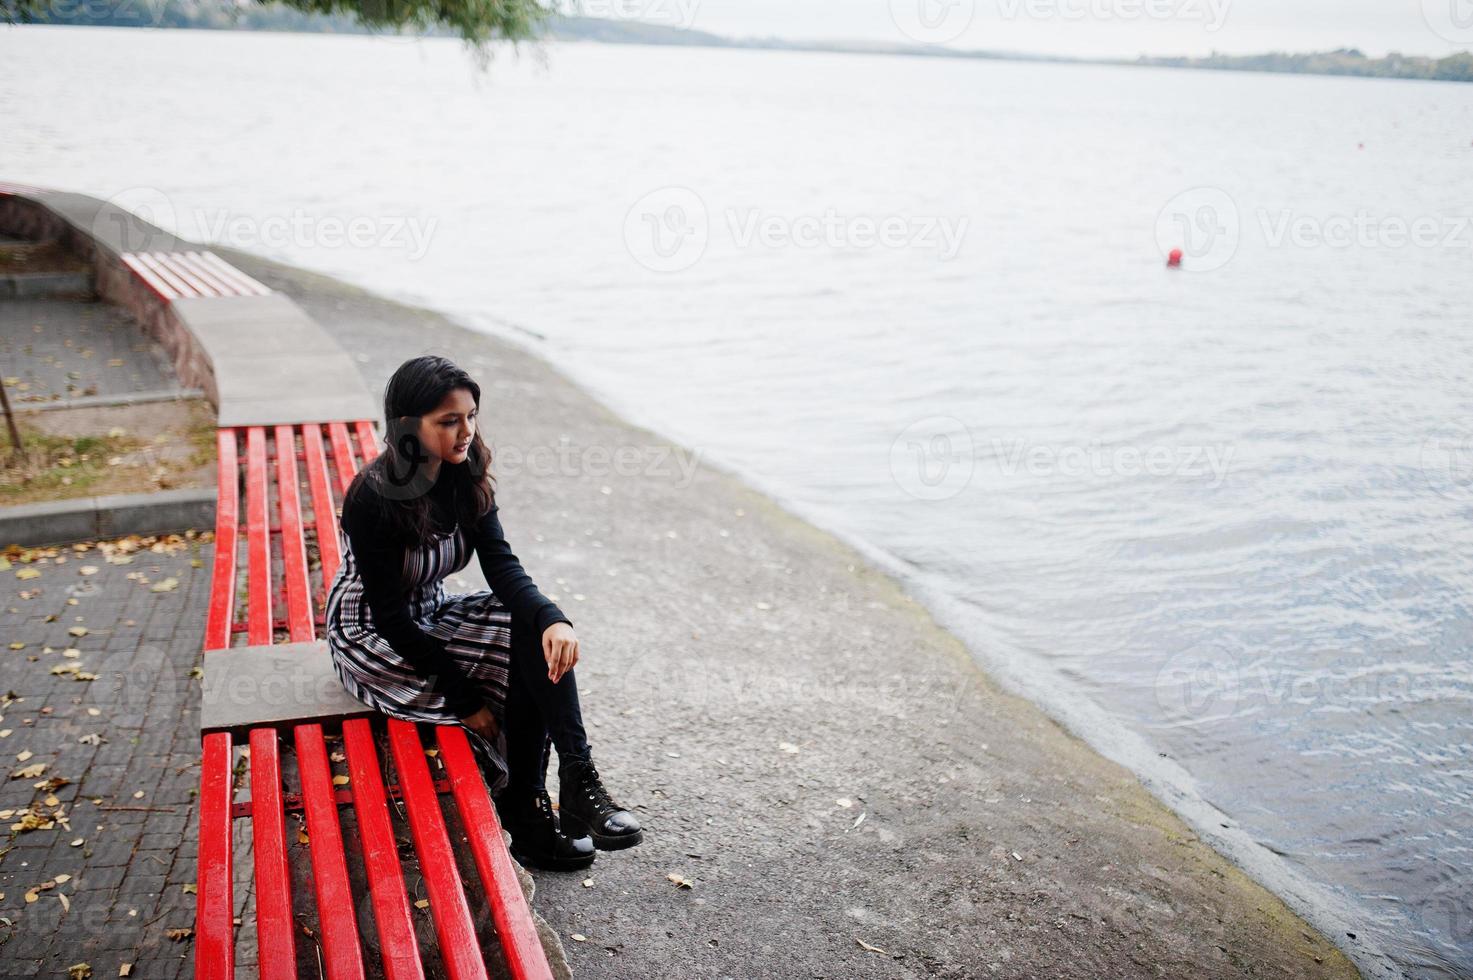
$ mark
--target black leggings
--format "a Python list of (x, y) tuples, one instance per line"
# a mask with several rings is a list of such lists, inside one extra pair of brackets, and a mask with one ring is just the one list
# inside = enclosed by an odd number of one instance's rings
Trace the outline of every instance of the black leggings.
[(544, 789), (551, 746), (556, 746), (560, 760), (590, 759), (590, 750), (582, 720), (574, 670), (570, 668), (556, 684), (549, 680), (540, 634), (533, 624), (513, 615), (511, 630), (509, 684), (503, 724), (506, 736), (508, 775), (507, 792), (524, 793)]

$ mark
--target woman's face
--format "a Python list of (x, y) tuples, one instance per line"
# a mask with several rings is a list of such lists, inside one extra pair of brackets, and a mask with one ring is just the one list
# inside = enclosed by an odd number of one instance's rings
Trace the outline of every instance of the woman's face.
[(424, 451), (445, 462), (456, 464), (466, 461), (472, 437), (476, 429), (478, 410), (470, 391), (464, 388), (458, 388), (451, 391), (437, 408), (421, 418), (419, 435)]

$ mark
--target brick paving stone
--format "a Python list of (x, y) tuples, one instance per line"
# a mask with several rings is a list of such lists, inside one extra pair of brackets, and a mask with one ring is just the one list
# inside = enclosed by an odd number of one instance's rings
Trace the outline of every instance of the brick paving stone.
[[(198, 680), (190, 674), (200, 663), (212, 546), (207, 533), (193, 533), (133, 552), (126, 564), (110, 559), (101, 547), (34, 549), (29, 563), (12, 550), (0, 576), (0, 733), (0, 812), (13, 811), (0, 825), (9, 838), (0, 845), (0, 895), (0, 946), (0, 976), (64, 976), (69, 965), (86, 961), (98, 978), (117, 976), (121, 963), (133, 963), (132, 977), (182, 977), (192, 974), (193, 939), (172, 940), (167, 930), (193, 928), (195, 894), (183, 888), (194, 883), (197, 827), (193, 817), (199, 777)], [(45, 816), (59, 811), (70, 825), (18, 832), (9, 829), (34, 802)], [(60, 874), (71, 876), (27, 903), (26, 892)], [(7, 778), (25, 765), (46, 765), (37, 777)], [(86, 680), (50, 669), (73, 664), (96, 679)], [(152, 585), (175, 577), (179, 587), (154, 593)], [(35, 785), (55, 775), (69, 781), (50, 789)], [(38, 571), (39, 577), (17, 577), (24, 568)]]

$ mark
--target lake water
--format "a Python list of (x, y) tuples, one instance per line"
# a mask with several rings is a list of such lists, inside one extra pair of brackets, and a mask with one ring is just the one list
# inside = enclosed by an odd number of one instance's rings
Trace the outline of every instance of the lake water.
[[(1204, 833), (1337, 937), (1370, 974), (1473, 975), (1473, 613), (1473, 182), (1473, 85), (761, 52), (562, 46), (537, 57), (500, 55), (482, 78), (452, 41), (29, 28), (0, 30), (0, 178), (113, 196), (189, 236), (237, 245), (434, 306), (488, 331), (545, 338), (548, 355), (625, 414), (673, 436), (861, 545), (904, 577), (988, 667), (1146, 780)], [(1169, 248), (1184, 248), (1183, 270), (1165, 268)]]

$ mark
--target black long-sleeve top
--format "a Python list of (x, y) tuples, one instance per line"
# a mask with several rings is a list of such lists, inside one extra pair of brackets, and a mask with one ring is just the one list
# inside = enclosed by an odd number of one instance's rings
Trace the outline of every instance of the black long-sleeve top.
[[(482, 704), (466, 677), (445, 651), (446, 642), (425, 632), (412, 618), (408, 601), (409, 587), (403, 580), (404, 547), (394, 542), (384, 516), (385, 502), (368, 480), (360, 480), (359, 495), (346, 501), (341, 521), (363, 584), (365, 598), (378, 631), (398, 653), (413, 663), (423, 675), (436, 677), (436, 687), (458, 718), (472, 715)], [(572, 623), (557, 605), (539, 590), (507, 543), (498, 516), (498, 506), (493, 503), (491, 509), (465, 531), (492, 591), (513, 616), (535, 626), (538, 637), (554, 622)], [(434, 519), (441, 530), (450, 530), (457, 523), (450, 505), (449, 482), (441, 479), (429, 491)]]

